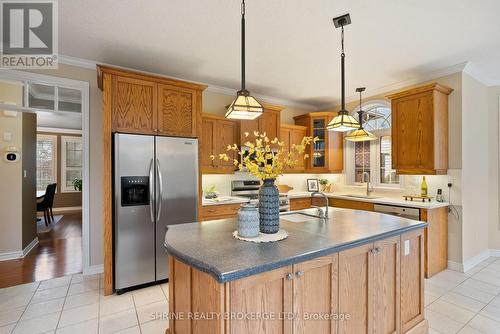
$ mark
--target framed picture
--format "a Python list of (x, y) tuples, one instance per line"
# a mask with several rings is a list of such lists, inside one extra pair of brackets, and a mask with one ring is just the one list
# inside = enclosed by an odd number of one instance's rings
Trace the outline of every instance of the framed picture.
[(307, 179), (307, 191), (310, 192), (314, 192), (319, 191), (319, 183), (318, 179)]

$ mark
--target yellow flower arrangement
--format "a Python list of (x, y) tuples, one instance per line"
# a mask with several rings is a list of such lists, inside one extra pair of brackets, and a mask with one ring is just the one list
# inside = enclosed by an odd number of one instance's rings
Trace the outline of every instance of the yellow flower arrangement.
[[(248, 153), (243, 157), (242, 161), (237, 159), (232, 159), (235, 166), (241, 171), (245, 167), (252, 174), (262, 180), (267, 179), (274, 179), (283, 174), (285, 169), (296, 166), (299, 162), (297, 158), (303, 155), (303, 159), (309, 158), (309, 154), (305, 154), (306, 147), (312, 143), (314, 143), (319, 139), (316, 137), (303, 137), (300, 144), (293, 144), (288, 152), (284, 142), (275, 138), (272, 140), (267, 137), (265, 133), (261, 133), (254, 131), (255, 140), (243, 143), (249, 149), (245, 152), (240, 150), (236, 144), (227, 146), (226, 152), (235, 152), (242, 157), (244, 153)], [(232, 160), (226, 153), (219, 153), (218, 159), (226, 161)], [(211, 154), (210, 158), (213, 160), (217, 157)], [(249, 133), (245, 132), (245, 137), (249, 137)]]

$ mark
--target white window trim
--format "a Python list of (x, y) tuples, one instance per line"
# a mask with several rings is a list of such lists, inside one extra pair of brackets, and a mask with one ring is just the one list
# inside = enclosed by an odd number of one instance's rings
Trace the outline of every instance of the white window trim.
[[(54, 150), (53, 151), (53, 164), (52, 168), (53, 172), (52, 174), (53, 178), (52, 177), (53, 182), (51, 183), (57, 183), (58, 173), (57, 174), (58, 168), (58, 157), (57, 153), (58, 149), (57, 142), (57, 136), (55, 135), (41, 134), (37, 134), (36, 137), (37, 143), (39, 139), (43, 139), (52, 141)], [(59, 192), (57, 191), (59, 187), (56, 187), (56, 193)], [(37, 189), (38, 191), (38, 186)]]
[[(386, 184), (380, 183), (380, 145), (378, 144), (380, 140), (380, 136), (391, 135), (391, 129), (384, 129), (371, 132), (379, 139), (370, 142), (370, 165), (371, 169), (370, 178), (370, 182), (374, 189), (393, 190), (400, 190), (404, 188), (404, 176), (400, 175), (399, 178), (399, 184)], [(346, 176), (346, 186), (357, 187), (361, 188), (366, 187), (366, 183), (355, 182), (354, 159), (355, 159), (354, 146), (354, 142), (345, 141), (344, 145), (345, 159), (345, 164), (344, 168)], [(382, 106), (391, 108), (390, 102), (383, 100), (369, 100), (354, 108), (351, 112), (352, 116), (361, 109), (369, 109), (375, 107)]]
[[(77, 142), (82, 143), (82, 137), (74, 136), (61, 136), (61, 185), (60, 190), (61, 188), (61, 193), (76, 193), (80, 191), (74, 189), (74, 187), (68, 187), (67, 184), (66, 173), (67, 169), (66, 164), (66, 143), (71, 142)], [(82, 177), (83, 175), (83, 165), (82, 167)]]

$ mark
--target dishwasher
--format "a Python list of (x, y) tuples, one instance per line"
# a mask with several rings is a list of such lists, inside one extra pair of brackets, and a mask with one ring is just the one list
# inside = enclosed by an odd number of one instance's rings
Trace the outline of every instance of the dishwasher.
[(416, 208), (412, 208), (396, 206), (388, 205), (374, 204), (374, 210), (375, 212), (388, 214), (400, 217), (405, 218), (416, 220), (420, 220), (420, 210)]

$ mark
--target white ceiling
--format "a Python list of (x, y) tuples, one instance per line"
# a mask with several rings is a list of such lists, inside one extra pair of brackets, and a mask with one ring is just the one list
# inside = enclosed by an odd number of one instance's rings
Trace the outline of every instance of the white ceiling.
[[(252, 93), (284, 99), (317, 107), (336, 103), (340, 96), (340, 30), (333, 28), (332, 18), (350, 12), (352, 24), (346, 27), (347, 96), (355, 96), (354, 87), (366, 86), (370, 92), (467, 61), (473, 64), (476, 72), (488, 83), (500, 82), (500, 0), (405, 0), (315, 0), (311, 1), (291, 0), (247, 0), (247, 87)], [(237, 90), (240, 84), (240, 0), (140, 0), (73, 0), (59, 2), (59, 54), (148, 71)]]

